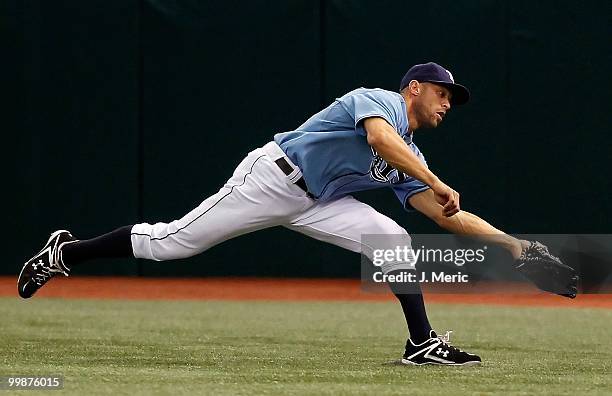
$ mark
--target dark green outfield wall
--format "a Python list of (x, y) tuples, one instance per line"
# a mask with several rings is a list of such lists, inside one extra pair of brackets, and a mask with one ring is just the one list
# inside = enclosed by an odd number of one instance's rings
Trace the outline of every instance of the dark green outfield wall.
[[(512, 233), (610, 233), (610, 164), (612, 141), (609, 111), (611, 52), (609, 47), (611, 7), (609, 1), (450, 1), (422, 2), (398, 1), (272, 1), (214, 2), (153, 0), (147, 1), (27, 1), (5, 1), (0, 4), (4, 114), (2, 126), (7, 179), (2, 200), (7, 224), (3, 228), (4, 256), (0, 272), (13, 275), (53, 229), (66, 227), (83, 239), (135, 221), (168, 221), (178, 217), (218, 190), (245, 153), (269, 141), (274, 133), (294, 128), (316, 111), (347, 91), (360, 86), (396, 89), (404, 72), (413, 63), (434, 60), (450, 68), (458, 81), (470, 86), (474, 98), (468, 106), (455, 110), (438, 130), (417, 132), (415, 138), (433, 170), (462, 193), (462, 206)], [(110, 261), (82, 268), (81, 273), (196, 275), (340, 276), (359, 274), (359, 257), (278, 228), (238, 238), (191, 259), (164, 263)], [(382, 190), (358, 196), (400, 222), (410, 232), (437, 232), (436, 228), (419, 214), (405, 214), (391, 192)]]

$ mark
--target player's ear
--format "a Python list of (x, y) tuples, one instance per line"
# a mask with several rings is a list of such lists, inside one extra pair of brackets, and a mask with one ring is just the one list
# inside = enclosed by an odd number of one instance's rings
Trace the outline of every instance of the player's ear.
[(412, 95), (417, 96), (420, 94), (422, 88), (420, 83), (419, 82), (415, 80), (411, 80), (408, 86), (409, 87), (409, 91)]

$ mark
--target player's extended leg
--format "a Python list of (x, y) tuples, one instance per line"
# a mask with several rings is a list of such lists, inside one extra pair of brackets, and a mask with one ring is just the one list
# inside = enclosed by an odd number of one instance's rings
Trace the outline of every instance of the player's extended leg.
[[(286, 227), (322, 241), (328, 242), (352, 251), (368, 255), (372, 247), (363, 245), (362, 235), (373, 234), (380, 234), (406, 236), (400, 239), (410, 241), (406, 230), (400, 226), (396, 222), (367, 205), (349, 196), (329, 202), (317, 203), (295, 218)], [(477, 364), (481, 361), (478, 356), (464, 352), (450, 345), (447, 338), (439, 338), (431, 328), (426, 313), (420, 286), (416, 283), (411, 285), (409, 294), (402, 286), (388, 284), (400, 302), (409, 330), (411, 338), (407, 341), (405, 354), (401, 362), (405, 364), (418, 364), (467, 365)], [(382, 268), (385, 273), (392, 273), (403, 268), (400, 263), (394, 268), (393, 264), (386, 268)]]
[(219, 192), (203, 201), (200, 205), (180, 219), (169, 223), (139, 224), (119, 228), (112, 232), (89, 240), (77, 241), (68, 231), (62, 230), (55, 232), (40, 252), (26, 262), (19, 276), (18, 291), (22, 298), (29, 298), (53, 276), (60, 273), (68, 275), (72, 266), (90, 259), (108, 257), (135, 257), (159, 261), (189, 257), (202, 252), (217, 244), (234, 237), (260, 229), (286, 223), (312, 202), (299, 187), (293, 184), (274, 161), (280, 149), (269, 144), (251, 152), (239, 165), (232, 176)]

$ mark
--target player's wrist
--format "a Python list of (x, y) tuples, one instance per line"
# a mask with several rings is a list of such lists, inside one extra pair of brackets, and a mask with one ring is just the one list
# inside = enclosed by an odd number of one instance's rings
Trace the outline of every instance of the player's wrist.
[(439, 178), (432, 173), (431, 175), (424, 180), (424, 183), (428, 185), (435, 192), (437, 188), (441, 187), (446, 185), (439, 179)]
[(502, 247), (509, 251), (512, 256), (515, 260), (520, 257), (524, 248), (523, 242), (526, 242), (513, 237), (508, 235), (504, 235), (504, 237), (501, 243)]

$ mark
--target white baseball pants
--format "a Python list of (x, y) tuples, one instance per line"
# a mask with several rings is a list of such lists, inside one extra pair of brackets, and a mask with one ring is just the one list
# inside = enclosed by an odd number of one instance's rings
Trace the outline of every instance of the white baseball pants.
[[(197, 207), (180, 219), (169, 223), (141, 224), (134, 225), (131, 232), (131, 240), (135, 257), (159, 261), (186, 258), (200, 253), (222, 242), (237, 236), (269, 227), (282, 226), (309, 236), (359, 253), (368, 251), (368, 247), (362, 245), (361, 236), (365, 234), (408, 234), (396, 222), (367, 205), (349, 196), (326, 202), (319, 202), (310, 198), (301, 188), (294, 184), (301, 176), (301, 172), (274, 141), (262, 147), (250, 152), (235, 170), (232, 176), (216, 194), (206, 199)], [(274, 161), (283, 157), (295, 170), (287, 176)]]

